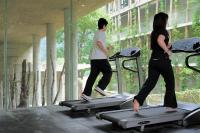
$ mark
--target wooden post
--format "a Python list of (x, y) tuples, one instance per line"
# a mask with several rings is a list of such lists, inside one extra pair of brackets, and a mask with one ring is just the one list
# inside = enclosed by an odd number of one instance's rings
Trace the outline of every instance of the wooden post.
[(23, 60), (22, 67), (22, 72), (21, 87), (20, 102), (18, 106), (19, 107), (27, 107), (28, 105), (27, 101), (28, 99), (28, 95), (29, 91), (26, 83), (26, 60)]

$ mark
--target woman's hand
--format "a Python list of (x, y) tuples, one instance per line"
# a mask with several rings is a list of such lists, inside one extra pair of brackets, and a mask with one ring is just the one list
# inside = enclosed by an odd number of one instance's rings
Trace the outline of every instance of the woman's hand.
[(172, 51), (170, 50), (166, 51), (166, 52), (170, 57), (172, 55)]
[(167, 48), (170, 49), (172, 45), (171, 43), (168, 43)]

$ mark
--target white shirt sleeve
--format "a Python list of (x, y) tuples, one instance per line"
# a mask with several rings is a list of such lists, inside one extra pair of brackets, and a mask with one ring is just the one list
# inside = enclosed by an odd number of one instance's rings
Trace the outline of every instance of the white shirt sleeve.
[(103, 51), (101, 51), (97, 45), (97, 41), (100, 41), (105, 48), (106, 37), (105, 32), (99, 31), (97, 31), (94, 37), (94, 42), (93, 47), (90, 54), (90, 59), (107, 59), (107, 57)]
[(99, 41), (102, 43), (103, 43), (103, 36), (102, 32), (98, 32), (96, 36), (96, 44), (98, 40)]

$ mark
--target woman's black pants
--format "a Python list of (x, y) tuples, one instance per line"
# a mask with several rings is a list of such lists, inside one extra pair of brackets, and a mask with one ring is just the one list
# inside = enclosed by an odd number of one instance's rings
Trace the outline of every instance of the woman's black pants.
[(139, 93), (133, 98), (135, 99), (139, 102), (140, 106), (141, 104), (142, 106), (144, 101), (151, 91), (155, 86), (161, 74), (164, 79), (166, 88), (166, 90), (164, 98), (164, 105), (165, 107), (169, 107), (176, 108), (177, 106), (177, 104), (175, 92), (175, 82), (174, 75), (170, 59), (150, 59), (149, 63), (148, 76), (148, 77), (142, 87)]

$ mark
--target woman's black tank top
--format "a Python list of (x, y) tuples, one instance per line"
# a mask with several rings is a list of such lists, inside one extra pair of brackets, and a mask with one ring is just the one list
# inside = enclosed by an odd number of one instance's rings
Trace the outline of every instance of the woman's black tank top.
[(165, 40), (164, 40), (166, 44), (167, 45), (168, 45), (169, 39), (169, 35), (167, 30), (161, 30), (159, 31), (152, 31), (151, 36), (151, 47), (152, 51), (151, 58), (162, 59), (168, 59), (169, 57), (167, 53), (164, 53), (164, 51), (159, 45), (157, 41), (159, 35), (163, 35), (165, 36)]

